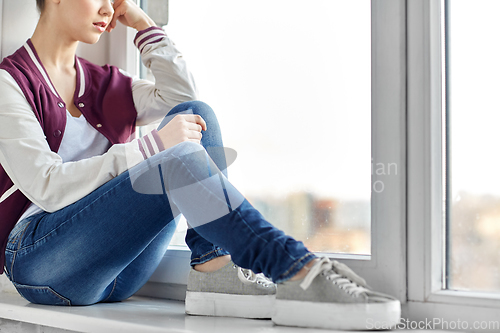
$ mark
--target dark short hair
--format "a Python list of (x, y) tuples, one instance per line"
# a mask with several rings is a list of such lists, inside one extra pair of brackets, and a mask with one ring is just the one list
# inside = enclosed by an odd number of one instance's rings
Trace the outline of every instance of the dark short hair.
[(43, 12), (45, 5), (45, 0), (36, 0), (37, 6), (38, 9), (40, 13)]

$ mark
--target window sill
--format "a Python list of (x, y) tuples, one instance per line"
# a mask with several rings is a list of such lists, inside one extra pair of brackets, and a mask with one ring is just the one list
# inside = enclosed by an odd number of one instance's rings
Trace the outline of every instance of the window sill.
[[(289, 332), (290, 328), (282, 327), (274, 327), (270, 320), (253, 320), (230, 318), (191, 316), (186, 315), (184, 311), (184, 302), (135, 296), (125, 301), (117, 303), (102, 303), (90, 306), (80, 307), (67, 307), (36, 305), (28, 302), (18, 295), (10, 292), (0, 292), (0, 318), (12, 321), (32, 324), (44, 327), (66, 330), (73, 332), (93, 332), (147, 333), (166, 332), (185, 333), (201, 332), (205, 333), (254, 332)], [(297, 329), (297, 332), (314, 332), (323, 333), (323, 330), (303, 330)]]
[[(160, 332), (191, 333), (195, 332), (212, 333), (231, 333), (235, 332), (250, 333), (266, 332), (271, 333), (297, 332), (310, 333), (324, 333), (326, 330), (316, 329), (304, 329), (279, 326), (274, 326), (270, 320), (253, 320), (232, 318), (192, 316), (186, 315), (184, 311), (184, 302), (158, 299), (135, 296), (123, 302), (115, 303), (102, 303), (90, 306), (80, 307), (69, 307), (47, 306), (31, 304), (15, 293), (9, 292), (0, 292), (0, 331), (3, 326), (2, 319), (55, 329), (66, 330), (73, 332), (109, 333), (113, 332), (128, 333), (153, 333)], [(416, 333), (424, 330), (411, 330)], [(445, 331), (431, 330), (433, 332), (443, 332)], [(332, 333), (338, 331), (327, 331)]]
[(8, 292), (2, 292), (0, 296), (0, 318), (18, 322), (28, 323), (45, 327), (55, 328), (77, 332), (142, 332), (146, 333), (153, 332), (176, 332), (193, 331), (187, 329), (183, 302), (162, 300), (135, 296), (126, 301), (118, 303), (103, 303), (91, 306), (79, 307), (70, 307), (48, 306), (31, 304), (18, 295)]

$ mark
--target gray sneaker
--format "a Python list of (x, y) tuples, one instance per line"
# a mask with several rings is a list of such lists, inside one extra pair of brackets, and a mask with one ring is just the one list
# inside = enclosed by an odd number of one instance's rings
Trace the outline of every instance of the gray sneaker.
[(204, 273), (191, 269), (188, 279), (186, 298), (185, 305), (187, 314), (196, 315), (237, 317), (244, 318), (271, 318), (276, 296), (276, 285), (262, 274), (255, 274), (251, 270), (242, 268), (231, 262), (215, 272)]
[(303, 280), (295, 281), (288, 281), (278, 284), (275, 309), (272, 319), (274, 323), (278, 325), (347, 330), (365, 330), (370, 328), (370, 323), (377, 323), (389, 327), (393, 327), (399, 323), (401, 310), (399, 301), (391, 296), (370, 290), (365, 281), (344, 264), (335, 261), (331, 261), (327, 258), (321, 258), (310, 270)]

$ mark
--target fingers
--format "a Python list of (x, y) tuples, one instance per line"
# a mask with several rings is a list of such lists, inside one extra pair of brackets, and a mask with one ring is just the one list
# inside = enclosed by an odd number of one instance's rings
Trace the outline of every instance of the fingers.
[(202, 130), (206, 131), (207, 130), (207, 126), (206, 123), (203, 118), (199, 115), (196, 115), (193, 114), (189, 115), (179, 115), (175, 117), (182, 117), (183, 120), (190, 123), (199, 125), (200, 126)]
[(114, 14), (110, 23), (107, 30), (110, 32), (116, 27), (118, 21), (127, 26), (136, 29), (140, 31), (155, 25), (154, 21), (134, 2), (130, 0), (118, 0), (113, 3)]
[(123, 9), (120, 9), (120, 4), (123, 2), (115, 2), (114, 5), (114, 13), (111, 21), (108, 26), (107, 31), (110, 32), (116, 27), (117, 21), (122, 14), (123, 16)]
[(206, 124), (202, 117), (198, 115), (180, 115), (185, 123), (185, 128), (187, 135), (188, 141), (191, 141), (199, 143), (202, 138), (201, 130), (206, 130)]
[(198, 124), (190, 122), (187, 122), (187, 128), (190, 130), (196, 131), (201, 133), (202, 129), (202, 126)]
[(116, 29), (117, 22), (122, 16), (126, 14), (128, 9), (128, 5), (126, 0), (117, 0), (113, 2), (113, 5), (114, 13), (111, 21), (107, 28), (108, 32), (111, 32), (115, 27)]
[(116, 0), (112, 1), (114, 8), (116, 8), (121, 5), (122, 1), (123, 2), (127, 0)]
[(207, 129), (207, 127), (206, 123), (203, 118), (199, 115), (190, 115), (194, 117), (193, 122), (200, 125), (202, 128), (202, 130), (206, 131)]
[(188, 130), (186, 137), (187, 137), (187, 141), (193, 141), (199, 143), (201, 143), (200, 142), (202, 138), (202, 133), (197, 131), (191, 131), (193, 130), (189, 131)]
[(205, 121), (204, 120), (201, 116), (197, 116), (199, 117), (199, 120), (198, 125), (199, 123), (204, 131), (208, 130), (207, 129), (207, 126)]
[(201, 116), (190, 114), (186, 115), (183, 114), (174, 116), (164, 127), (157, 131), (166, 149), (182, 142), (187, 141), (194, 142), (200, 144), (202, 137), (202, 130), (207, 130), (207, 125)]

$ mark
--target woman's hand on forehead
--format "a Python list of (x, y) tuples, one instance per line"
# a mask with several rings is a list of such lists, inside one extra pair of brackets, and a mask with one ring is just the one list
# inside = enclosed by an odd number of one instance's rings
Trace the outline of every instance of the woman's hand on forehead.
[(139, 31), (143, 30), (156, 25), (154, 21), (136, 4), (130, 0), (115, 0), (110, 2), (113, 4), (114, 14), (112, 19), (106, 30), (110, 32), (115, 28), (118, 20), (125, 25), (133, 28)]

